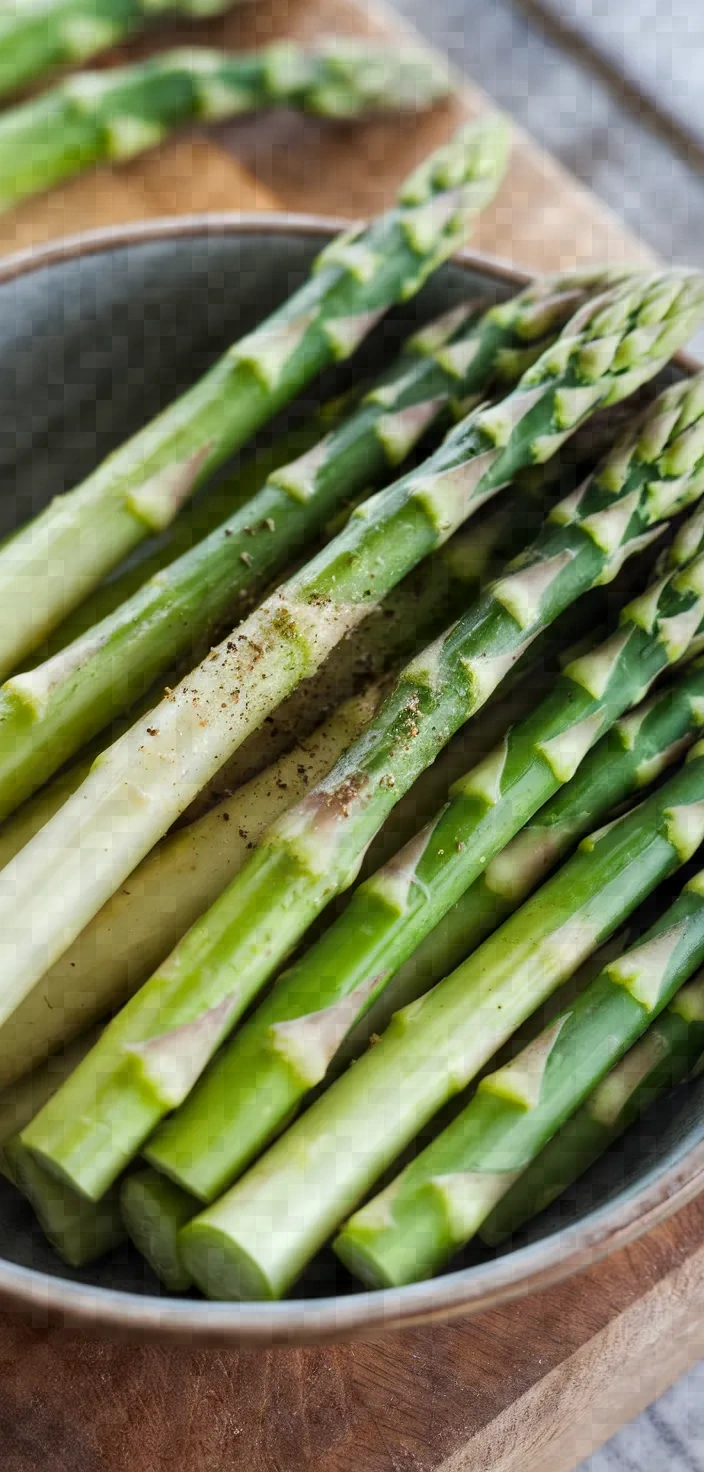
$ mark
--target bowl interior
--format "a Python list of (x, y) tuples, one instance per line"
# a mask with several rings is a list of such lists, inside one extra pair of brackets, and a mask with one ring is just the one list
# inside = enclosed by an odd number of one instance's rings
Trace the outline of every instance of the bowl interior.
[[(319, 231), (263, 227), (242, 233), (233, 228), (206, 233), (185, 227), (159, 238), (145, 238), (63, 258), (0, 281), (0, 463), (3, 491), (0, 507), (0, 536), (37, 510), (53, 495), (72, 486), (112, 449), (201, 374), (230, 342), (244, 333), (300, 283), (321, 242)], [(645, 1117), (573, 1190), (504, 1250), (513, 1252), (555, 1234), (555, 1251), (568, 1229), (654, 1182), (704, 1138), (704, 1081), (702, 1077)], [(74, 1273), (59, 1262), (33, 1223), (32, 1214), (12, 1188), (0, 1180), (0, 1258), (45, 1274), (133, 1294), (161, 1294), (159, 1284), (137, 1255), (125, 1247), (84, 1273)], [(291, 409), (287, 417), (303, 415), (322, 398), (340, 390), (359, 372), (375, 372), (413, 326), (465, 296), (506, 289), (488, 269), (454, 264), (443, 269), (418, 298), (392, 314), (350, 366), (331, 372)], [(356, 1286), (330, 1254), (322, 1254), (298, 1287), (297, 1297), (356, 1293)], [(474, 1249), (471, 1257), (452, 1266), (465, 1272), (491, 1256)], [(265, 444), (278, 427), (270, 427), (260, 437)]]

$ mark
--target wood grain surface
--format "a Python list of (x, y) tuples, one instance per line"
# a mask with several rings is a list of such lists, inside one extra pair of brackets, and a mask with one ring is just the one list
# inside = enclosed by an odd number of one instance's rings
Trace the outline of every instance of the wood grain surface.
[(250, 1353), (114, 1344), (0, 1317), (0, 1440), (3, 1472), (566, 1472), (670, 1384), (704, 1351), (704, 1205), (694, 1205), (644, 1240), (566, 1284), (473, 1320), (408, 1331), (394, 1338), (330, 1347)]
[[(578, 1462), (704, 1354), (704, 1202), (696, 1203), (642, 1241), (569, 1282), (481, 1317), (413, 1331), (367, 1343), (255, 1354), (115, 1344), (0, 1315), (0, 1472), (310, 1472), (572, 1472)], [(3, 218), (0, 249), (8, 250), (81, 229), (152, 216), (216, 209), (282, 208), (356, 216), (388, 203), (401, 176), (426, 151), (485, 104), (480, 90), (469, 83), (454, 102), (426, 118), (348, 127), (277, 114), (175, 141), (124, 168), (96, 172)], [(615, 218), (551, 158), (519, 135), (507, 184), (474, 239), (477, 247), (532, 269), (551, 269), (589, 258), (650, 258)], [(218, 22), (161, 33), (160, 42), (190, 39), (232, 46), (256, 45), (286, 33), (309, 39), (335, 30), (400, 40), (408, 31), (393, 13), (344, 0), (258, 0)], [(155, 49), (151, 37), (123, 50), (119, 58)]]

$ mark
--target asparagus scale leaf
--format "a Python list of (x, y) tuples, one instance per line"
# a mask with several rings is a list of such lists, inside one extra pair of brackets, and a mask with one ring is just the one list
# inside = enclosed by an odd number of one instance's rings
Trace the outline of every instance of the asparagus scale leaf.
[(472, 1101), (387, 1188), (352, 1217), (336, 1240), (335, 1249), (344, 1262), (371, 1287), (398, 1285), (433, 1275), (475, 1235), (484, 1220), (546, 1143), (642, 1034), (704, 960), (704, 872), (700, 872), (685, 888), (676, 901), (635, 946), (609, 964), (549, 1026), (511, 1061), (482, 1079)]
[(522, 1173), (481, 1225), (480, 1236), (492, 1246), (519, 1230), (530, 1219), (545, 1209), (598, 1160), (644, 1111), (696, 1070), (704, 1044), (704, 977), (701, 972), (682, 988), (668, 1007), (618, 1064), (603, 1078), (585, 1102)]
[[(340, 918), (275, 986), (264, 1004), (223, 1053), (184, 1107), (147, 1146), (148, 1160), (209, 1201), (249, 1162), (310, 1088), (321, 1080), (346, 1033), (415, 948), (523, 824), (574, 773), (590, 748), (667, 664), (680, 656), (704, 619), (704, 557), (651, 588), (625, 610), (621, 627), (605, 644), (570, 665), (536, 710), (517, 725), (473, 773), (456, 784), (449, 804), (373, 877), (360, 886)], [(450, 734), (477, 708), (498, 677), (539, 630), (635, 546), (662, 512), (697, 496), (704, 487), (704, 445), (692, 448), (704, 431), (704, 378), (669, 389), (592, 480), (555, 509), (538, 541), (433, 650), (431, 660), (410, 665), (378, 715), (315, 791), (277, 824), (189, 941), (202, 969), (207, 928), (220, 939), (227, 916), (232, 937), (226, 959), (251, 997), (292, 948), (335, 888), (348, 884), (377, 826)], [(506, 863), (500, 871), (509, 895), (521, 866)], [(556, 855), (572, 841), (572, 832), (556, 828)], [(619, 519), (619, 540), (602, 535), (612, 516)], [(533, 868), (547, 867), (545, 838)], [(686, 470), (681, 441), (691, 444)], [(498, 886), (500, 859), (489, 883)], [(690, 718), (698, 697), (684, 704)], [(670, 454), (677, 469), (667, 479)]]
[[(633, 812), (582, 842), (577, 853), (455, 972), (417, 1002), (397, 1013), (382, 1039), (324, 1093), (232, 1188), (183, 1230), (180, 1243), (186, 1268), (208, 1295), (217, 1298), (276, 1298), (286, 1291), (315, 1252), (358, 1205), (377, 1179), (444, 1104), (458, 1094), (505, 1041), (666, 876), (689, 859), (704, 836), (704, 750), (699, 746), (682, 769)], [(56, 1115), (52, 1100), (22, 1137), (56, 1168), (55, 1135), (50, 1126)]]
[(514, 300), (481, 314), (478, 302), (462, 303), (416, 334), (355, 411), (288, 465), (279, 464), (246, 503), (239, 505), (201, 541), (135, 591), (131, 597), (43, 663), (8, 680), (0, 690), (0, 818), (9, 814), (86, 742), (137, 699), (161, 673), (191, 650), (195, 659), (206, 640), (280, 572), (345, 504), (384, 479), (392, 467), (404, 460), (424, 433), (447, 412), (451, 399), (480, 395), (498, 374), (505, 384), (519, 377), (524, 356), (543, 347), (567, 321), (575, 307), (609, 283), (616, 271), (594, 271), (549, 278), (528, 288)]
[(350, 355), (392, 304), (411, 297), (466, 238), (476, 217), (495, 192), (505, 168), (508, 140), (504, 120), (491, 118), (462, 130), (403, 185), (397, 205), (365, 228), (341, 236), (319, 256), (306, 283), (255, 330), (237, 343), (186, 393), (112, 455), (80, 486), (59, 497), (0, 550), (0, 670), (7, 673), (145, 537), (166, 527), (197, 486), (268, 419), (294, 397), (323, 368)]

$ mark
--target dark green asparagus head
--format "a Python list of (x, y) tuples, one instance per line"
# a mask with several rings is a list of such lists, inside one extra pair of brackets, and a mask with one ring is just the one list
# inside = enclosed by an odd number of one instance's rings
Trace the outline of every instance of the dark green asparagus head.
[[(568, 436), (598, 408), (616, 404), (633, 394), (640, 386), (654, 377), (698, 327), (704, 315), (704, 274), (677, 268), (664, 273), (637, 275), (581, 307), (569, 322), (555, 344), (524, 374), (516, 394), (532, 396), (554, 385), (548, 432), (533, 436), (532, 459), (540, 464), (551, 457)], [(521, 404), (514, 396), (480, 414), (477, 423), (495, 445), (506, 446), (516, 423)]]

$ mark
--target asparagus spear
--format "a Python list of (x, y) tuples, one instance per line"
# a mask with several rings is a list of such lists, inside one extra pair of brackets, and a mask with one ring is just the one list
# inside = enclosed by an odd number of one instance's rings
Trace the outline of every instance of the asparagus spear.
[(255, 52), (234, 54), (200, 47), (168, 51), (141, 63), (71, 76), (47, 92), (5, 112), (0, 119), (0, 209), (7, 209), (28, 195), (43, 191), (97, 163), (124, 161), (154, 147), (177, 128), (196, 119), (220, 120), (281, 105), (338, 118), (355, 118), (376, 110), (426, 109), (450, 91), (447, 70), (433, 57), (418, 51), (396, 51), (334, 39), (308, 51), (292, 41)]
[(207, 638), (269, 582), (346, 501), (379, 482), (390, 467), (406, 458), (424, 431), (445, 412), (452, 396), (480, 393), (500, 370), (503, 381), (517, 378), (524, 353), (549, 342), (577, 305), (610, 280), (614, 272), (586, 272), (542, 281), (478, 320), (477, 303), (461, 305), (416, 335), (355, 412), (292, 464), (276, 468), (262, 487), (197, 544), (139, 588), (126, 601), (43, 664), (9, 679), (0, 691), (0, 818), (7, 816), (78, 749), (144, 693), (161, 672), (188, 653), (195, 659)]
[(0, 19), (0, 98), (16, 91), (59, 67), (80, 63), (110, 47), (140, 28), (154, 16), (172, 13), (194, 19), (222, 13), (230, 7), (231, 0), (149, 0), (33, 0), (33, 4), (19, 4), (6, 7)]
[[(185, 1267), (210, 1297), (273, 1298), (284, 1293), (319, 1247), (441, 1106), (457, 1095), (513, 1032), (616, 926), (668, 875), (693, 855), (704, 834), (704, 751), (699, 745), (683, 768), (640, 807), (583, 842), (578, 853), (452, 975), (396, 1016), (381, 1040), (310, 1107), (225, 1196), (196, 1218), (180, 1235)], [(47, 1133), (40, 1125), (52, 1109), (51, 1102), (22, 1136), (43, 1157)]]
[(46, 1100), (52, 1096), (90, 1048), (98, 1036), (98, 1029), (92, 1029), (63, 1050), (48, 1059), (19, 1083), (4, 1089), (0, 1095), (0, 1170), (31, 1202), (35, 1194), (35, 1183), (40, 1183), (37, 1198), (40, 1221), (46, 1235), (63, 1260), (73, 1267), (82, 1266), (109, 1251), (126, 1237), (117, 1192), (110, 1192), (98, 1205), (88, 1202), (49, 1176), (19, 1143), (18, 1134)]
[(682, 988), (668, 1007), (626, 1055), (599, 1083), (591, 1095), (523, 1172), (481, 1225), (480, 1235), (490, 1246), (500, 1243), (553, 1202), (600, 1158), (643, 1112), (695, 1070), (704, 1045), (704, 977), (701, 972)]
[[(526, 568), (497, 584), (472, 613), (406, 671), (363, 738), (289, 824), (274, 832), (243, 872), (106, 1032), (97, 1056), (75, 1075), (79, 1094), (84, 1084), (92, 1104), (66, 1110), (69, 1122), (80, 1118), (80, 1145), (56, 1144), (69, 1178), (74, 1167), (85, 1194), (100, 1194), (164, 1114), (184, 1100), (209, 1058), (272, 970), (334, 892), (352, 881), (365, 845), (395, 801), (471, 712), (482, 705), (534, 636), (582, 591), (614, 573), (654, 520), (686, 500), (691, 491), (687, 476), (651, 497), (648, 468), (633, 463), (630, 445), (626, 475), (615, 491), (602, 480), (590, 483), (571, 519), (536, 541)], [(49, 919), (41, 935), (36, 924), (22, 947), (17, 937), (17, 872), (26, 880), (54, 847), (52, 830), (71, 828), (64, 820), (73, 808), (87, 840), (97, 829), (94, 813), (81, 825), (86, 797), (102, 786), (104, 816), (112, 818), (120, 789), (120, 757), (126, 758), (130, 790), (138, 783), (143, 750), (163, 760), (163, 743), (130, 742), (139, 724), (110, 753), (57, 816), (4, 872), (3, 880), (14, 901), (6, 923), (16, 929), (8, 948), (14, 973), (5, 978), (6, 1017), (56, 954), (63, 934), (65, 948), (75, 916), (84, 924), (95, 910), (102, 876), (115, 871), (115, 853), (132, 854), (119, 879), (140, 856), (129, 833), (146, 832), (154, 805), (150, 800), (146, 825), (136, 805), (91, 868), (89, 914), (63, 881), (73, 863), (75, 888), (81, 884), (80, 842), (63, 848), (61, 921)], [(300, 678), (341, 633), (340, 621), (329, 636), (332, 609), (348, 624), (365, 558), (350, 563), (345, 533), (336, 557), (323, 554), (292, 585), (305, 590), (306, 599), (272, 601), (245, 657), (266, 680), (264, 700), (283, 693), (276, 619), (305, 607), (316, 621), (304, 647), (289, 646)], [(374, 546), (378, 592), (398, 575), (398, 523), (404, 526), (406, 551), (429, 533), (427, 511), (409, 516), (411, 498), (435, 496), (440, 475), (426, 472), (403, 480), (384, 534), (374, 513), (367, 514), (360, 539)], [(509, 455), (518, 426), (505, 423), (524, 394), (543, 415), (546, 366), (544, 357), (517, 391), (501, 408), (500, 448), (481, 452), (486, 468), (479, 484), (503, 474), (495, 468)], [(215, 684), (217, 705), (226, 653), (223, 647), (182, 688), (203, 726), (197, 692)], [(440, 453), (455, 482), (453, 460), (469, 432), (473, 440), (497, 419), (495, 409), (467, 421), (449, 437)], [(615, 295), (610, 304), (582, 315), (597, 333), (605, 311), (609, 327), (633, 311), (633, 297)], [(107, 1139), (98, 1122), (106, 1100), (113, 1115), (112, 1090), (135, 1095)], [(168, 767), (159, 786), (162, 817), (179, 785)], [(212, 736), (200, 737), (191, 722), (202, 779)], [(246, 715), (262, 716), (255, 688)], [(168, 703), (160, 708), (161, 720), (175, 724)], [(389, 547), (388, 527), (396, 525), (397, 536)], [(681, 394), (671, 415), (680, 421)], [(222, 720), (210, 719), (222, 740)], [(540, 565), (542, 584), (538, 592), (534, 574)], [(32, 886), (33, 912), (37, 909), (36, 879)], [(521, 624), (513, 613), (522, 597)], [(156, 723), (146, 735), (160, 735)]]
[(337, 1254), (370, 1287), (398, 1285), (432, 1276), (475, 1235), (483, 1221), (545, 1144), (642, 1034), (704, 959), (704, 874), (702, 870), (684, 889), (678, 898), (636, 946), (614, 961), (514, 1059), (482, 1079), (472, 1100), (452, 1122), (388, 1187), (353, 1216), (334, 1243)]
[[(598, 405), (618, 401), (647, 379), (698, 318), (703, 280), (693, 273), (671, 272), (664, 276), (647, 277), (587, 305), (500, 406), (468, 415), (425, 464), (359, 508), (340, 535), (267, 600), (148, 716), (102, 754), (85, 783), (1, 875), (0, 884), (3, 989), (1, 1016), (6, 1018), (233, 751), (298, 682), (312, 675), (343, 636), (417, 563), (531, 459), (549, 456)], [(520, 652), (527, 635), (502, 605), (495, 632), (510, 623), (498, 640), (499, 660), (466, 666), (462, 678), (465, 703), (460, 719), (481, 705)], [(544, 600), (549, 622), (575, 594), (571, 568), (608, 575), (623, 558), (625, 543), (609, 555), (581, 531), (582, 554), (569, 565), (571, 530), (564, 529), (563, 571)], [(217, 1030), (222, 1036), (240, 1002), (230, 997)], [(489, 611), (479, 608), (475, 637), (483, 639), (482, 618), (491, 625), (495, 598)], [(607, 512), (612, 542), (623, 507)], [(423, 702), (433, 694), (419, 665)], [(611, 492), (594, 490), (595, 502), (612, 501)], [(623, 526), (618, 536), (629, 542), (633, 530)], [(23, 919), (24, 906), (31, 906), (32, 926)], [(398, 716), (410, 734), (408, 714)], [(640, 510), (629, 521), (643, 521)]]
[[(685, 647), (704, 619), (704, 557), (654, 586), (625, 610), (621, 627), (604, 645), (570, 665), (550, 693), (469, 776), (455, 785), (452, 799), (381, 871), (359, 887), (342, 916), (276, 985), (262, 1007), (221, 1056), (182, 1111), (170, 1119), (146, 1150), (149, 1160), (202, 1198), (210, 1201), (248, 1163), (310, 1088), (320, 1080), (345, 1034), (401, 964), (517, 830), (575, 771), (593, 743)], [(606, 493), (607, 519), (621, 512), (619, 535), (638, 538), (653, 517), (704, 487), (704, 398), (704, 378), (667, 391), (579, 494), (558, 506), (544, 532), (513, 573), (509, 571), (439, 645), (434, 686), (425, 689), (413, 664), (374, 720), (314, 792), (270, 830), (259, 850), (169, 964), (170, 973), (204, 967), (209, 929), (220, 947), (229, 922), (231, 940), (218, 959), (221, 977), (231, 967), (248, 1002), (328, 900), (334, 882), (343, 889), (380, 821), (473, 707), (472, 676), (498, 663), (493, 651), (517, 647), (602, 574), (610, 559), (621, 557), (628, 540), (597, 549), (588, 528), (600, 530)], [(324, 867), (309, 861), (327, 839)], [(515, 613), (528, 609), (521, 626)], [(154, 996), (163, 983), (153, 978)], [(509, 863), (509, 892), (515, 876)]]
[(121, 1188), (120, 1205), (125, 1228), (131, 1240), (167, 1288), (173, 1292), (184, 1292), (192, 1286), (192, 1280), (181, 1259), (179, 1244), (179, 1232), (192, 1218), (197, 1208), (193, 1198), (155, 1171), (146, 1169), (128, 1174)]
[(235, 344), (193, 388), (107, 459), (80, 487), (58, 499), (0, 550), (0, 668), (6, 673), (28, 652), (146, 535), (167, 525), (198, 484), (327, 365), (351, 354), (393, 302), (408, 299), (467, 236), (478, 211), (493, 197), (505, 167), (508, 134), (502, 119), (492, 118), (461, 130), (452, 142), (436, 152), (402, 187), (397, 205), (366, 228), (337, 238), (317, 259), (308, 281), (254, 331)]

